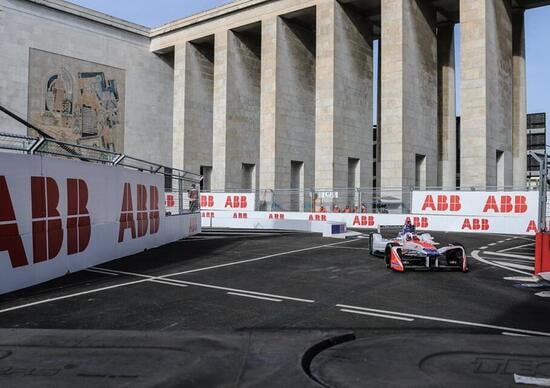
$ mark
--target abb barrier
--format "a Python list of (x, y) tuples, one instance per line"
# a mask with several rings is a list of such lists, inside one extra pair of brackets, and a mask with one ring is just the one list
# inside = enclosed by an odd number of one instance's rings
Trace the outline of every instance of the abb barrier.
[(165, 244), (200, 232), (200, 213), (171, 217), (165, 216), (164, 201), (164, 176), (121, 168), (74, 161), (35, 156), (8, 154), (0, 154), (0, 294), (52, 279), (70, 272), (75, 272), (111, 260)]
[(464, 216), (405, 214), (378, 214), (328, 213), (280, 212), (255, 212), (215, 210), (203, 210), (201, 215), (203, 227), (213, 227), (271, 229), (275, 225), (282, 225), (276, 221), (287, 220), (302, 220), (314, 222), (345, 222), (348, 228), (363, 229), (374, 229), (381, 225), (392, 225), (403, 224), (407, 218), (420, 230), (478, 233), (493, 233), (527, 235), (534, 235), (537, 231), (537, 217), (532, 219), (525, 216), (510, 215), (505, 218), (493, 215), (477, 216)]

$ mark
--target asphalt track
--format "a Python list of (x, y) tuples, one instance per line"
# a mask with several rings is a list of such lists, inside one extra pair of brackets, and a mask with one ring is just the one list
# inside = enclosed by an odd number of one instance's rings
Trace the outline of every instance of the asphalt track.
[[(209, 346), (197, 348), (197, 353), (216, 354), (206, 349), (218, 340), (224, 344), (236, 340), (236, 353), (256, 354), (249, 349), (260, 348), (253, 369), (240, 362), (236, 369), (261, 371), (257, 360), (289, 360), (288, 352), (300, 360), (285, 369), (280, 362), (269, 371), (277, 370), (287, 378), (286, 386), (306, 386), (304, 375), (312, 386), (369, 386), (364, 376), (346, 379), (339, 376), (333, 362), (343, 357), (335, 353), (333, 361), (324, 359), (351, 340), (356, 356), (362, 343), (374, 350), (371, 340), (390, 339), (403, 343), (413, 338), (427, 342), (419, 347), (438, 349), (456, 343), (475, 345), (497, 338), (503, 349), (516, 349), (515, 358), (526, 345), (540, 349), (538, 365), (550, 362), (550, 291), (550, 284), (532, 279), (533, 238), (516, 236), (432, 233), (439, 243), (462, 242), (470, 257), (470, 272), (417, 272), (395, 273), (386, 269), (382, 259), (368, 255), (368, 238), (342, 241), (311, 234), (268, 232), (210, 231), (196, 237), (116, 261), (38, 286), (0, 297), (0, 386), (21, 386), (23, 378), (42, 386), (61, 383), (86, 385), (79, 379), (32, 380), (31, 366), (20, 367), (20, 373), (2, 353), (46, 343), (57, 343), (73, 347), (92, 335), (110, 349), (119, 341), (133, 344), (147, 332), (144, 349), (160, 343), (189, 345), (191, 338), (206, 338), (216, 333), (224, 338), (204, 342)], [(213, 386), (271, 386), (279, 386), (283, 378), (269, 373), (251, 382), (242, 370), (236, 377), (217, 374), (221, 381), (197, 379), (185, 380), (163, 380), (166, 386), (198, 386), (196, 382)], [(121, 374), (88, 375), (88, 384), (95, 385), (110, 375), (109, 386), (124, 386), (126, 382)], [(152, 376), (162, 369), (155, 370), (131, 386), (150, 386), (158, 383)], [(504, 380), (484, 381), (483, 386), (513, 382), (509, 368)], [(450, 372), (428, 381), (436, 386), (447, 383)], [(412, 373), (408, 381), (408, 385), (430, 385)], [(550, 371), (534, 368), (529, 375), (550, 378)], [(324, 356), (304, 361), (309, 348)], [(280, 348), (277, 355), (265, 352), (273, 346)], [(476, 363), (468, 359), (456, 361), (457, 365)], [(211, 359), (213, 366), (230, 360)], [(396, 344), (378, 349), (379, 355)], [(371, 386), (379, 386), (381, 380), (372, 380)], [(325, 353), (320, 350), (342, 343)], [(524, 364), (518, 371), (528, 372)], [(331, 344), (318, 347), (328, 339)], [(482, 375), (474, 374), (474, 381)], [(356, 370), (369, 370), (363, 366)]]

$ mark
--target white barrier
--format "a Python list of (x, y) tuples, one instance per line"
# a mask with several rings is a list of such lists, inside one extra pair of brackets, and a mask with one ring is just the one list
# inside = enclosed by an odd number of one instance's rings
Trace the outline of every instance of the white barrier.
[(287, 212), (244, 212), (222, 211), (202, 211), (202, 227), (211, 227), (270, 229), (282, 229), (295, 230), (288, 221), (306, 221), (314, 224), (318, 222), (345, 222), (348, 228), (365, 229), (374, 229), (381, 225), (402, 225), (409, 217), (419, 230), (425, 230), (455, 232), (515, 234), (522, 235), (533, 235), (537, 230), (536, 218), (531, 218), (525, 215), (517, 216), (488, 215), (479, 217), (475, 216), (425, 215), (411, 214), (407, 215), (397, 214), (364, 214), (342, 213), (309, 213)]
[(37, 284), (63, 275), (169, 243), (200, 232), (200, 214), (166, 217), (164, 206), (164, 177), (121, 168), (38, 156), (0, 154), (0, 294)]

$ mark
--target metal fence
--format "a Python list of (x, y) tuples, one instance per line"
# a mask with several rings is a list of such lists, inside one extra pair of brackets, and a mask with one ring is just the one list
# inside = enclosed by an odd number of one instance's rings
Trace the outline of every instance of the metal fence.
[(40, 137), (36, 138), (22, 135), (0, 132), (0, 150), (3, 152), (53, 156), (59, 158), (74, 159), (86, 162), (117, 166), (164, 176), (166, 209), (167, 215), (175, 215), (191, 213), (200, 211), (200, 188), (201, 176), (187, 171), (176, 169), (123, 154), (86, 146)]
[(461, 188), (435, 187), (420, 188), (411, 186), (406, 188), (397, 187), (379, 188), (375, 187), (359, 188), (311, 189), (297, 190), (293, 189), (258, 190), (254, 191), (246, 190), (229, 190), (233, 192), (244, 193), (251, 192), (256, 194), (255, 210), (259, 211), (288, 212), (334, 212), (407, 214), (411, 212), (412, 198), (413, 191), (482, 191), (487, 192), (532, 191), (539, 188), (527, 187), (515, 187), (511, 186), (501, 187), (490, 186)]

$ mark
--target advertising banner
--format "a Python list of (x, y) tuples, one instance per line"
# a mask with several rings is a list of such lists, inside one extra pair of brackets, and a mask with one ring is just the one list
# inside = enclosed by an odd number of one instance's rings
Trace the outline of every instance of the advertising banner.
[(494, 192), (427, 191), (414, 191), (412, 198), (412, 213), (424, 215), (443, 215), (462, 216), (485, 217), (516, 217), (533, 219), (537, 219), (538, 215), (538, 192), (534, 191)]
[(200, 205), (202, 210), (225, 210), (248, 211), (254, 211), (255, 207), (255, 194), (251, 193), (207, 193), (203, 192), (201, 195)]
[(36, 284), (108, 261), (140, 252), (200, 232), (200, 222), (197, 214), (193, 222), (183, 216), (166, 217), (164, 205), (164, 180), (162, 176), (139, 172), (123, 168), (46, 157), (8, 154), (0, 154), (0, 294)]

